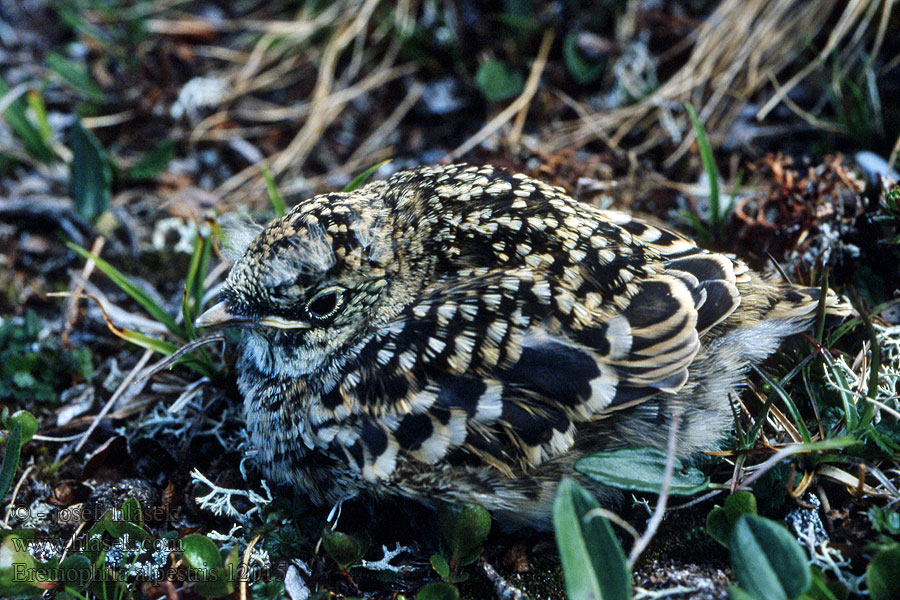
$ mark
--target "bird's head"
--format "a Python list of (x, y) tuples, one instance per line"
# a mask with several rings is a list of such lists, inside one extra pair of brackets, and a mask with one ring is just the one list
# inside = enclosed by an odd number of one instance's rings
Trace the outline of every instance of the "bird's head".
[(311, 373), (325, 363), (328, 358), (367, 334), (398, 304), (390, 284), (396, 269), (394, 252), (383, 205), (373, 183), (363, 193), (331, 194), (314, 197), (298, 205), (263, 229), (250, 232), (238, 229), (226, 234), (226, 241), (235, 260), (221, 295), (221, 301), (198, 318), (198, 327), (239, 326), (245, 329), (243, 344), (245, 360), (252, 360), (262, 372), (273, 376), (295, 377)]

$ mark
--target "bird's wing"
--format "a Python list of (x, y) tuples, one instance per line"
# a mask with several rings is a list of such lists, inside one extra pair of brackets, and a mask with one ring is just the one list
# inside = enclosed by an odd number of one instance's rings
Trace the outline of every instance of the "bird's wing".
[(677, 391), (687, 381), (689, 365), (700, 348), (700, 334), (729, 315), (739, 303), (732, 263), (724, 256), (688, 250), (667, 261), (657, 274), (631, 282), (627, 298), (589, 306), (580, 300), (564, 311), (553, 298), (554, 283), (526, 268), (476, 275), (425, 295), (396, 321), (376, 332), (357, 349), (356, 359), (344, 368), (343, 380), (322, 397), (321, 413), (311, 416), (321, 444), (359, 468), (363, 477), (372, 480), (389, 478), (402, 455), (430, 465), (444, 460), (456, 464), (490, 464), (509, 475), (562, 454), (573, 446), (576, 423), (597, 419), (659, 393)]

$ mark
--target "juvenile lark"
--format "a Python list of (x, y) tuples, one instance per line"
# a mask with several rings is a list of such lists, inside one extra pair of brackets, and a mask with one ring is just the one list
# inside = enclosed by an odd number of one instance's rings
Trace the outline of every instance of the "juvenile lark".
[[(680, 456), (714, 447), (733, 420), (728, 397), (741, 383), (748, 368), (774, 351), (782, 338), (808, 328), (815, 315), (819, 292), (769, 281), (730, 256), (706, 252), (678, 234), (616, 212), (600, 210), (573, 200), (560, 188), (490, 167), (456, 165), (404, 171), (353, 192), (321, 195), (301, 203), (252, 238), (228, 275), (222, 301), (199, 318), (198, 326), (243, 326), (238, 380), (257, 457), (269, 477), (296, 485), (318, 503), (333, 503), (361, 492), (409, 497), (428, 503), (440, 500), (474, 502), (514, 520), (546, 521), (558, 480), (574, 473), (574, 460), (590, 452), (624, 446), (665, 446), (673, 408), (682, 412), (677, 448)], [(828, 296), (829, 311), (843, 312), (836, 298)]]

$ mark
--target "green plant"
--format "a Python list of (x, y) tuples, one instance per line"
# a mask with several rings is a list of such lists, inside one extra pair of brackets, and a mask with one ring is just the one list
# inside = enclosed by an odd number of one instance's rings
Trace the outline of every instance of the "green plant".
[(626, 600), (631, 598), (630, 576), (624, 553), (607, 518), (593, 512), (600, 506), (590, 494), (571, 479), (565, 479), (560, 483), (553, 509), (553, 523), (569, 600)]
[(109, 159), (97, 138), (83, 127), (79, 121), (70, 128), (68, 141), (73, 157), (70, 167), (70, 190), (77, 212), (89, 222), (94, 223), (108, 208), (112, 193), (112, 167)]
[(524, 87), (524, 78), (521, 73), (511, 68), (504, 62), (497, 60), (486, 60), (480, 64), (475, 77), (475, 84), (489, 102), (497, 102), (511, 98), (520, 94)]
[(218, 598), (233, 593), (239, 572), (239, 558), (237, 544), (224, 558), (214, 543), (207, 536), (200, 534), (191, 534), (181, 539), (185, 561), (196, 576), (192, 578), (193, 583), (192, 588), (194, 592), (206, 598)]
[[(598, 482), (609, 487), (630, 491), (656, 493), (662, 488), (667, 455), (664, 451), (654, 448), (642, 447), (640, 448), (626, 448), (610, 451), (604, 451), (579, 459), (576, 464), (577, 471)], [(695, 467), (685, 467), (680, 459), (676, 459), (672, 478), (670, 484), (669, 493), (675, 495), (694, 495), (706, 490), (709, 486), (709, 478), (701, 471)]]
[[(56, 154), (50, 142), (45, 125), (41, 122), (36, 123), (28, 114), (28, 103), (20, 97), (12, 101), (2, 114), (4, 118), (12, 131), (22, 142), (27, 152), (35, 159), (44, 163), (50, 163), (56, 160)], [(3, 99), (11, 91), (6, 82), (0, 76), (0, 99)], [(37, 98), (32, 103), (38, 102), (42, 104), (40, 96), (36, 94)], [(42, 113), (39, 109), (38, 114)]]
[(866, 576), (871, 600), (888, 600), (900, 597), (900, 544), (893, 544), (879, 550), (867, 567)]
[(40, 335), (45, 326), (39, 316), (32, 311), (27, 311), (22, 320), (11, 319), (0, 325), (0, 390), (0, 401), (55, 403), (60, 392), (72, 384), (73, 380), (90, 378), (94, 371), (90, 351), (85, 347), (62, 351), (55, 337)]
[(563, 56), (566, 68), (569, 73), (576, 82), (580, 85), (587, 85), (599, 79), (604, 73), (607, 67), (607, 61), (605, 59), (592, 60), (582, 55), (578, 47), (578, 40), (581, 32), (576, 30), (568, 33), (565, 37), (563, 43)]
[(330, 528), (326, 528), (322, 534), (322, 545), (326, 552), (335, 562), (342, 572), (346, 572), (352, 566), (360, 561), (368, 549), (371, 542), (369, 535), (365, 532), (350, 534), (334, 531)]
[(368, 168), (351, 180), (341, 191), (345, 193), (354, 191), (363, 185), (383, 166), (391, 162), (392, 159), (387, 159)]
[(686, 104), (685, 108), (689, 114), (697, 140), (701, 161), (709, 183), (709, 221), (705, 222), (702, 218), (688, 211), (683, 214), (690, 221), (702, 243), (719, 242), (724, 238), (725, 227), (735, 206), (738, 190), (741, 184), (741, 175), (739, 174), (729, 204), (723, 207), (720, 194), (719, 177), (712, 148), (703, 125), (694, 107), (690, 104)]
[(431, 565), (446, 583), (458, 583), (468, 579), (468, 573), (460, 573), (462, 568), (475, 562), (482, 553), (482, 543), (490, 532), (491, 522), (490, 514), (482, 506), (471, 504), (450, 504), (444, 503), (438, 507), (438, 524), (441, 535), (440, 553), (431, 555)]
[(0, 501), (5, 497), (11, 486), (17, 470), (22, 446), (30, 441), (37, 430), (38, 424), (34, 416), (29, 412), (21, 410), (10, 415), (8, 410), (5, 406), (2, 413), (2, 425), (9, 431), (3, 453), (2, 463), (0, 463)]
[(739, 491), (727, 496), (723, 506), (715, 506), (708, 515), (706, 522), (706, 530), (708, 534), (725, 547), (729, 547), (731, 533), (739, 518), (746, 514), (756, 515), (757, 511), (757, 504), (755, 496), (751, 492)]
[(812, 577), (806, 556), (799, 544), (783, 525), (771, 520), (751, 514), (743, 514), (736, 521), (729, 537), (732, 567), (739, 586), (730, 588), (731, 598), (752, 598), (756, 600), (787, 600), (798, 598), (812, 586)]
[[(198, 336), (193, 324), (203, 307), (203, 282), (206, 276), (211, 252), (211, 245), (208, 236), (198, 231), (191, 260), (186, 277), (181, 309), (183, 320), (181, 324), (147, 293), (107, 261), (72, 243), (67, 243), (68, 247), (86, 259), (93, 260), (97, 268), (111, 279), (116, 285), (136, 302), (152, 317), (166, 328), (173, 337), (183, 341), (196, 340)], [(173, 355), (180, 347), (169, 341), (149, 336), (138, 331), (116, 327), (107, 317), (107, 325), (113, 333), (129, 342), (144, 348), (153, 350), (166, 356)], [(198, 355), (187, 354), (177, 359), (187, 367), (204, 376), (213, 377), (217, 369), (205, 352), (201, 349)]]

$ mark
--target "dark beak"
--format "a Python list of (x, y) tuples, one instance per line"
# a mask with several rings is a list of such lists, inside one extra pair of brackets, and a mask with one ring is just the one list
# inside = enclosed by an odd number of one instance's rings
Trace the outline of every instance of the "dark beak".
[(199, 316), (194, 323), (196, 327), (201, 328), (256, 325), (276, 329), (287, 330), (308, 329), (313, 326), (308, 322), (300, 320), (292, 320), (277, 316), (268, 316), (257, 319), (252, 319), (234, 314), (229, 311), (226, 302), (222, 301), (213, 306)]

